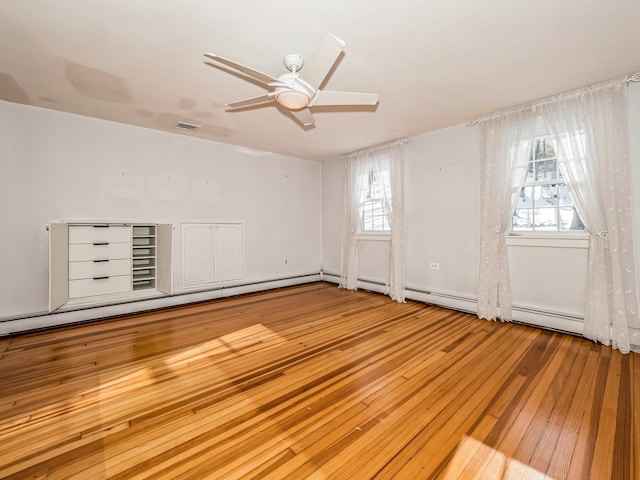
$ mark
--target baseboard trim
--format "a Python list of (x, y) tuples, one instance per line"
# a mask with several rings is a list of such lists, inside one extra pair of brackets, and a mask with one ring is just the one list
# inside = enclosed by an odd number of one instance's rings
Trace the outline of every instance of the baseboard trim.
[[(521, 305), (512, 305), (513, 322), (543, 328), (549, 330), (578, 335), (583, 335), (583, 317), (579, 315), (563, 312), (541, 309), (537, 307)], [(477, 298), (472, 296), (431, 291), (408, 285), (405, 289), (405, 298), (466, 313), (477, 314)], [(358, 288), (379, 293), (385, 293), (385, 285), (381, 282), (364, 279), (358, 279)], [(340, 276), (334, 273), (323, 272), (323, 279), (328, 282), (339, 284)]]
[(303, 275), (237, 284), (194, 292), (180, 293), (116, 304), (101, 306), (96, 306), (60, 312), (46, 312), (4, 319), (0, 323), (0, 336), (4, 336), (98, 320), (103, 320), (124, 315), (133, 314), (235, 296), (320, 281), (322, 276), (321, 272)]
[[(339, 284), (340, 276), (329, 271), (289, 277), (251, 282), (193, 292), (179, 293), (118, 304), (84, 308), (62, 312), (40, 313), (0, 320), (0, 337), (44, 329), (117, 317), (123, 315), (133, 314), (257, 292), (320, 281)], [(514, 322), (566, 333), (581, 335), (583, 331), (583, 317), (569, 313), (546, 310), (529, 306), (513, 305)], [(430, 291), (410, 286), (405, 289), (405, 298), (475, 315), (477, 311), (477, 298), (470, 296)], [(386, 287), (382, 282), (365, 279), (358, 279), (358, 288), (382, 294), (386, 293)]]

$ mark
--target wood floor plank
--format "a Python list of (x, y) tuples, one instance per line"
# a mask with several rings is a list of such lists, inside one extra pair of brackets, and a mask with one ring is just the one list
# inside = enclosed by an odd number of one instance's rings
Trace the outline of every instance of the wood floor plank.
[(621, 355), (618, 351), (583, 339), (524, 326), (479, 320), (475, 316), (410, 301), (402, 305), (376, 293), (346, 291), (326, 283), (315, 283), (0, 339), (0, 478), (97, 479), (230, 479), (273, 480), (313, 478), (349, 479), (408, 479), (549, 478), (555, 480), (596, 478), (637, 479), (640, 470), (640, 362), (637, 354)]
[[(439, 373), (446, 372), (446, 375), (440, 374), (431, 381), (421, 381), (412, 389), (398, 397), (387, 409), (390, 414), (382, 420), (371, 425), (367, 435), (354, 434), (349, 442), (349, 448), (334, 448), (335, 452), (331, 452), (331, 459), (323, 464), (321, 468), (316, 468), (311, 474), (328, 473), (338, 478), (368, 478), (372, 470), (381, 469), (401, 446), (410, 441), (424, 425), (428, 424), (466, 389), (476, 376), (464, 375), (471, 364), (475, 363), (479, 368), (474, 372), (481, 376), (486, 372), (485, 368), (492, 362), (488, 357), (481, 358), (479, 351), (470, 351), (463, 344), (459, 344), (459, 351), (455, 351), (459, 359), (450, 358), (451, 366), (444, 365)], [(390, 432), (403, 432), (400, 444), (396, 443), (397, 437)], [(430, 404), (430, 408), (423, 407)]]
[(631, 400), (630, 402), (632, 411), (630, 417), (632, 424), (632, 444), (629, 446), (634, 454), (632, 458), (631, 478), (640, 478), (640, 455), (636, 452), (640, 452), (640, 408), (637, 407), (640, 405), (640, 355), (632, 355), (630, 359), (631, 369), (631, 386), (630, 390)]
[(428, 425), (421, 430), (399, 453), (395, 454), (393, 458), (379, 473), (376, 478), (419, 478), (422, 472), (427, 471), (439, 472), (444, 470), (457, 446), (466, 433), (477, 422), (477, 418), (487, 409), (490, 401), (489, 389), (479, 388), (488, 382), (499, 384), (505, 381), (521, 354), (517, 352), (511, 352), (498, 363), (484, 368), (483, 375), (474, 375), (469, 386), (456, 395), (453, 401), (449, 402)]
[(551, 424), (560, 427), (561, 431), (553, 453), (552, 453), (547, 471), (551, 478), (569, 478), (569, 469), (572, 458), (577, 452), (576, 443), (584, 438), (579, 434), (579, 430), (585, 418), (588, 404), (593, 392), (595, 374), (597, 369), (599, 354), (593, 350), (581, 348), (579, 354), (574, 363), (572, 370), (572, 378), (575, 378), (575, 388), (571, 382), (571, 388), (566, 388), (566, 396), (572, 396), (571, 401), (564, 411), (558, 411), (551, 418)]
[(594, 462), (591, 466), (590, 478), (597, 479), (611, 478), (620, 467), (628, 472), (628, 469), (619, 465), (630, 461), (629, 457), (615, 459), (617, 466), (616, 470), (613, 469), (614, 463), (615, 434), (625, 427), (626, 420), (618, 424), (616, 411), (618, 406), (620, 388), (622, 356), (616, 355), (611, 357), (605, 385), (602, 391), (602, 398), (600, 410), (595, 412), (597, 425), (596, 432), (596, 440), (593, 451), (593, 456), (598, 458), (598, 462)]

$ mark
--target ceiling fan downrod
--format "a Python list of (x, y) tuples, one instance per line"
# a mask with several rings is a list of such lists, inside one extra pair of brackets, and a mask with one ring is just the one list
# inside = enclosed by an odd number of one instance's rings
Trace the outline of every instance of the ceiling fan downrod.
[(295, 73), (303, 68), (304, 62), (304, 56), (297, 54), (286, 54), (283, 59), (283, 63), (290, 72)]

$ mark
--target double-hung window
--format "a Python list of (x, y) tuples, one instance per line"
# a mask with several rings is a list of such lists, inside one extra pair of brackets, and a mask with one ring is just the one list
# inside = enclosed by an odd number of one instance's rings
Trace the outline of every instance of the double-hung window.
[(360, 192), (361, 204), (360, 229), (361, 233), (391, 233), (389, 221), (389, 211), (391, 199), (391, 192), (384, 189), (389, 185), (388, 172), (382, 171), (370, 170), (365, 173), (366, 177), (362, 183), (362, 191)]
[(529, 232), (584, 232), (585, 228), (577, 212), (569, 189), (560, 171), (555, 142), (548, 136), (541, 136), (534, 140), (528, 161), (525, 182), (517, 201), (512, 220), (512, 232), (516, 233)]

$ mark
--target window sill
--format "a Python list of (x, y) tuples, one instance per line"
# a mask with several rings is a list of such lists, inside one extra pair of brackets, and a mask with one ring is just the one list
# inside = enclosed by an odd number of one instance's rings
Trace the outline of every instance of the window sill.
[(511, 246), (551, 247), (560, 248), (582, 248), (587, 249), (589, 246), (589, 236), (586, 234), (567, 234), (563, 235), (545, 234), (523, 234), (514, 233), (506, 235), (506, 245)]
[(357, 240), (372, 241), (391, 241), (391, 232), (382, 232), (378, 233), (372, 232), (368, 232), (366, 233), (357, 233), (356, 236)]

